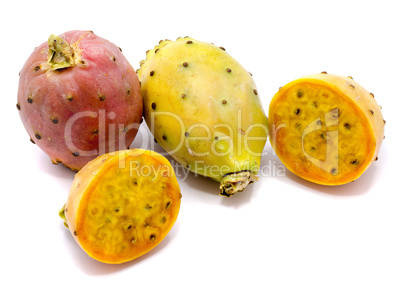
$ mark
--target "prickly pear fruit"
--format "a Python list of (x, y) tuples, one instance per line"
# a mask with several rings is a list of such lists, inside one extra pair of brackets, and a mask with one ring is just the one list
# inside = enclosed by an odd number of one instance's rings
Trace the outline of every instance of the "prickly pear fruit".
[(271, 144), (279, 158), (288, 169), (298, 176), (315, 183), (327, 185), (341, 185), (355, 180), (376, 160), (384, 135), (384, 120), (379, 106), (376, 102), (373, 94), (368, 92), (360, 85), (350, 77), (344, 77), (328, 74), (324, 72), (293, 81), (282, 87), (272, 99), (269, 109), (269, 135)]
[(148, 252), (157, 246), (166, 236), (176, 221), (180, 207), (181, 197), (180, 189), (172, 166), (166, 158), (152, 151), (137, 149), (131, 149), (102, 155), (91, 161), (80, 171), (76, 175), (70, 190), (66, 204), (59, 213), (75, 240), (88, 255), (97, 260), (106, 263), (123, 263), (134, 259)]
[(268, 136), (267, 118), (262, 107), (255, 83), (248, 72), (222, 48), (187, 37), (174, 41), (164, 40), (152, 50), (147, 52), (147, 56), (137, 71), (141, 82), (141, 91), (144, 103), (144, 117), (157, 142), (180, 164), (192, 171), (220, 182), (221, 195), (230, 196), (244, 189), (249, 183), (256, 181), (262, 152)]
[(127, 148), (133, 140), (137, 132), (142, 115), (142, 99), (140, 93), (139, 80), (134, 70), (117, 46), (89, 31), (69, 31), (59, 36), (51, 35), (47, 41), (35, 49), (26, 62), (20, 73), (17, 108), (20, 114), (21, 119), (33, 143), (37, 144), (51, 159), (54, 164), (62, 163), (66, 166), (76, 171), (80, 169), (89, 161), (99, 155), (110, 151)]

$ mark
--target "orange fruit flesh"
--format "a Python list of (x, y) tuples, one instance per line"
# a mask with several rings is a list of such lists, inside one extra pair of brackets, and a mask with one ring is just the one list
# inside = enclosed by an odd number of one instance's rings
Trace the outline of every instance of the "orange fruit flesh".
[(319, 184), (334, 185), (344, 184), (358, 178), (371, 163), (375, 148), (375, 138), (371, 127), (367, 118), (359, 107), (345, 94), (328, 86), (309, 82), (301, 82), (291, 86), (281, 94), (270, 108), (270, 122), (275, 128), (271, 138), (272, 143), (277, 155), (288, 169), (297, 175), (305, 179)]
[(119, 162), (106, 164), (94, 180), (90, 183), (81, 200), (77, 215), (77, 235), (80, 245), (91, 257), (106, 263), (120, 263), (132, 260), (144, 254), (152, 249), (163, 240), (175, 222), (179, 211), (181, 194), (172, 167), (160, 162), (158, 158), (146, 155), (134, 156), (126, 160), (126, 167), (119, 167)]

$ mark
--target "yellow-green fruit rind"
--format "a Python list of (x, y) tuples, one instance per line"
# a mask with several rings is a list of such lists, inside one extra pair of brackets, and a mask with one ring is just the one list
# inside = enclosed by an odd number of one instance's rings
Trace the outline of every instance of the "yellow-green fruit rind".
[(262, 107), (256, 86), (250, 74), (222, 48), (187, 37), (171, 41), (161, 41), (154, 49), (147, 52), (146, 60), (142, 61), (138, 73), (141, 83), (141, 88), (144, 104), (144, 117), (148, 126), (159, 144), (178, 162), (183, 166), (194, 172), (221, 182), (221, 194), (227, 196), (243, 190), (247, 184), (256, 180), (262, 152), (268, 136), (267, 118)]
[(97, 260), (106, 263), (123, 263), (134, 259), (150, 251), (164, 239), (176, 221), (180, 207), (181, 193), (174, 171), (168, 160), (162, 156), (152, 151), (137, 149), (132, 149), (102, 155), (91, 161), (77, 173), (71, 187), (67, 201), (60, 214), (75, 240), (88, 255)]
[(384, 135), (384, 121), (380, 107), (375, 100), (373, 94), (368, 92), (351, 77), (345, 77), (324, 73), (303, 77), (287, 84), (278, 91), (270, 103), (269, 112), (269, 136), (271, 144), (279, 158), (288, 169), (298, 176), (315, 183), (326, 185), (340, 185), (356, 180), (371, 164), (376, 159), (381, 146)]

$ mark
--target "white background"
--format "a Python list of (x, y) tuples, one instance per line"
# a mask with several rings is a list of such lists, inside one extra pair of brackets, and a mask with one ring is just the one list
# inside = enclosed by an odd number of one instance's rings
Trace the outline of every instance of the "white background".
[[(0, 19), (1, 37), (1, 142), (0, 254), (1, 258), (0, 284), (25, 284), (35, 282), (39, 284), (168, 284), (328, 284), (402, 284), (402, 246), (401, 127), (402, 29), (401, 7), (397, 1), (343, 1), (217, 1), (151, 1), (8, 1), (7, 8), (3, 6)], [(136, 70), (145, 57), (145, 51), (152, 48), (162, 39), (175, 39), (180, 36), (188, 36), (222, 46), (249, 71), (253, 74), (266, 111), (273, 96), (279, 87), (302, 76), (323, 71), (341, 75), (350, 75), (367, 90), (375, 94), (386, 121), (385, 139), (377, 161), (355, 182), (341, 187), (325, 187), (306, 182), (287, 171), (282, 175), (282, 165), (268, 144), (262, 162), (267, 171), (257, 183), (229, 199), (218, 196), (218, 182), (192, 175), (180, 183), (183, 196), (181, 209), (177, 222), (165, 240), (154, 250), (134, 261), (120, 265), (103, 264), (90, 258), (75, 243), (58, 216), (58, 211), (65, 203), (74, 173), (62, 166), (54, 166), (43, 152), (30, 142), (21, 122), (15, 105), (17, 101), (18, 73), (34, 48), (46, 40), (51, 33), (59, 34), (72, 29), (91, 30), (119, 46)], [(139, 146), (146, 137), (138, 136), (132, 146)]]

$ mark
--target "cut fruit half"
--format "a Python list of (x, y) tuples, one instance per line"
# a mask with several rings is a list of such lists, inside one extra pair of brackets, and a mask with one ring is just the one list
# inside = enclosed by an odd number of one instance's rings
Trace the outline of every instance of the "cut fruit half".
[(150, 251), (164, 239), (176, 221), (180, 207), (181, 195), (178, 183), (173, 169), (168, 160), (154, 151), (134, 150), (120, 151), (103, 155), (90, 162), (76, 175), (66, 204), (60, 212), (60, 216), (65, 218), (66, 224), (76, 241), (88, 255), (99, 261), (107, 263), (123, 263), (134, 259)]
[(350, 182), (358, 178), (371, 164), (377, 157), (384, 135), (384, 123), (380, 107), (376, 102), (373, 94), (368, 92), (350, 77), (343, 77), (325, 73), (321, 73), (301, 78), (289, 83), (280, 89), (271, 101), (269, 111), (269, 133), (271, 144), (282, 163), (293, 173), (305, 179), (315, 183), (327, 185), (338, 185)]

